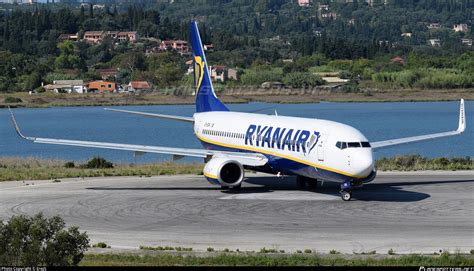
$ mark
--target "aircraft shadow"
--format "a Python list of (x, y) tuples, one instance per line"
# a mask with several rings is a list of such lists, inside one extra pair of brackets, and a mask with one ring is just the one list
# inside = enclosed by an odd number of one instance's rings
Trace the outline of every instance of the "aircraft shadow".
[[(362, 201), (397, 202), (414, 202), (426, 199), (431, 196), (427, 193), (405, 190), (404, 187), (419, 185), (434, 185), (443, 184), (466, 183), (474, 183), (474, 180), (448, 180), (417, 182), (406, 182), (378, 183), (375, 181), (366, 185), (359, 189), (355, 189), (353, 193), (353, 200)], [(288, 177), (281, 179), (271, 176), (266, 177), (257, 177), (247, 178), (241, 189), (235, 190), (222, 190), (221, 193), (228, 194), (241, 194), (264, 193), (269, 193), (277, 191), (298, 191), (296, 185), (296, 181), (294, 177)], [(171, 187), (90, 187), (85, 189), (89, 190), (116, 191), (218, 191), (222, 189), (216, 186), (202, 187), (184, 187), (175, 186)], [(318, 187), (312, 190), (304, 190), (308, 192), (330, 195), (339, 197), (339, 190), (340, 184), (335, 182), (325, 181), (323, 186), (318, 185)], [(251, 187), (245, 186), (245, 183), (256, 185)]]
[[(474, 183), (474, 179), (472, 180), (448, 180), (417, 182), (404, 182), (382, 183), (377, 183), (376, 180), (372, 183), (366, 184), (362, 188), (354, 189), (353, 196), (353, 200), (364, 201), (395, 202), (414, 202), (423, 200), (431, 197), (429, 194), (421, 192), (404, 190), (404, 187), (419, 185), (433, 185), (444, 184), (467, 183)], [(248, 183), (262, 186), (274, 191), (279, 190), (297, 190), (295, 178), (288, 177), (284, 180), (279, 181), (275, 181), (275, 177), (258, 177), (245, 180)], [(324, 185), (308, 191), (315, 193), (319, 193), (329, 195), (339, 196), (339, 190), (340, 184), (335, 182), (325, 181)], [(235, 191), (230, 191), (227, 193), (244, 193), (246, 192), (237, 190)]]

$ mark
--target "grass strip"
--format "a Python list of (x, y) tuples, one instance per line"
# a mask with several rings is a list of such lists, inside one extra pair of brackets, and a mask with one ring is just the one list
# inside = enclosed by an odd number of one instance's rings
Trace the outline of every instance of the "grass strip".
[(453, 255), (429, 256), (416, 255), (390, 256), (380, 258), (372, 257), (360, 257), (358, 258), (338, 256), (322, 256), (317, 254), (307, 255), (244, 255), (223, 254), (212, 256), (206, 256), (202, 257), (166, 254), (152, 255), (101, 254), (87, 254), (80, 264), (83, 266), (474, 266), (474, 258), (470, 256), (457, 254)]

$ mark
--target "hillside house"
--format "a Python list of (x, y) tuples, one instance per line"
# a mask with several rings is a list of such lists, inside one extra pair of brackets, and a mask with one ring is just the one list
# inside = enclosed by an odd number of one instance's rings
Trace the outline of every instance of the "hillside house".
[(152, 89), (151, 85), (146, 81), (131, 81), (127, 86), (127, 91), (130, 92), (139, 92), (148, 91)]
[(472, 39), (464, 38), (462, 40), (461, 38), (461, 43), (466, 46), (472, 46), (473, 44), (473, 43)]
[(394, 63), (398, 64), (403, 65), (405, 64), (405, 60), (401, 57), (399, 56), (397, 56), (393, 58), (392, 57), (391, 62)]
[(54, 83), (52, 84), (46, 85), (45, 88), (46, 90), (57, 93), (76, 93), (80, 94), (87, 93), (87, 89), (84, 85), (84, 84), (83, 80), (57, 80), (52, 82)]
[(119, 32), (117, 35), (117, 39), (121, 42), (127, 41), (133, 43), (137, 41), (138, 40), (138, 36), (136, 31), (128, 31), (126, 32)]
[(132, 42), (132, 43), (137, 41), (138, 37), (137, 32), (135, 31), (122, 32), (116, 31), (86, 31), (84, 34), (84, 40), (87, 42), (95, 44), (102, 42), (105, 38), (110, 38), (116, 41), (122, 42), (127, 41)]
[(223, 83), (224, 83), (228, 80), (238, 80), (238, 73), (237, 69), (228, 68), (227, 66), (220, 65), (216, 65), (214, 66), (210, 66), (209, 68), (210, 72), (211, 80), (215, 81), (219, 81)]
[(427, 28), (430, 30), (437, 30), (441, 28), (441, 24), (439, 23), (432, 23), (428, 24)]
[(214, 51), (214, 47), (213, 44), (207, 44), (209, 45), (204, 45), (204, 50), (206, 51), (210, 51), (210, 52)]
[(454, 24), (453, 26), (453, 30), (456, 32), (467, 32), (469, 29), (467, 24)]
[(164, 40), (166, 41), (162, 41), (159, 47), (160, 50), (163, 51), (170, 50), (174, 50), (181, 54), (187, 54), (189, 51), (188, 41), (178, 40)]
[(439, 39), (429, 39), (428, 42), (429, 45), (435, 47), (440, 47), (441, 45), (441, 40)]
[(89, 82), (88, 86), (88, 90), (91, 92), (100, 92), (98, 93), (108, 92), (110, 93), (115, 91), (116, 89), (116, 85), (114, 82), (110, 82), (101, 80), (99, 81), (95, 81)]
[(311, 0), (298, 0), (298, 5), (302, 7), (309, 7), (311, 4)]
[(96, 72), (101, 76), (102, 80), (109, 80), (111, 78), (117, 78), (118, 72), (119, 72), (118, 69), (110, 68), (108, 69), (96, 69)]
[(104, 36), (104, 31), (86, 31), (84, 34), (84, 40), (87, 42), (95, 44), (99, 43), (103, 40)]
[(57, 38), (61, 41), (68, 40), (73, 41), (77, 41), (78, 39), (78, 34), (62, 34)]

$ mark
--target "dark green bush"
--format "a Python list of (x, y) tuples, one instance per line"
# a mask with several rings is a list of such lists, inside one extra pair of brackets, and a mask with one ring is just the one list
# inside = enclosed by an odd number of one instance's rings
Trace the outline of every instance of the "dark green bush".
[(82, 168), (93, 169), (99, 169), (112, 168), (114, 167), (112, 162), (110, 162), (105, 159), (101, 157), (94, 157), (85, 164), (81, 166)]
[(110, 248), (110, 246), (109, 246), (104, 242), (100, 242), (98, 243), (93, 245), (93, 247), (98, 248)]
[(10, 97), (6, 97), (4, 100), (5, 103), (21, 103), (23, 102), (20, 98), (16, 97), (8, 96)]
[(68, 163), (67, 161), (64, 165), (65, 168), (74, 168), (75, 166), (74, 162), (70, 161)]
[(14, 216), (7, 222), (0, 221), (0, 266), (76, 266), (82, 259), (86, 250), (89, 245), (89, 240), (86, 233), (80, 233), (78, 227), (65, 228), (65, 223), (61, 217), (57, 216), (50, 218), (45, 218), (41, 213), (31, 217), (23, 215)]

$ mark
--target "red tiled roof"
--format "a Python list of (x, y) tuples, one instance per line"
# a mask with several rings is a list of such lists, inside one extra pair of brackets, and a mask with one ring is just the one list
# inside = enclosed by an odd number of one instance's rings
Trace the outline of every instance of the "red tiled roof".
[(146, 81), (131, 81), (130, 84), (132, 87), (132, 88), (137, 89), (149, 89), (151, 88), (150, 84)]

